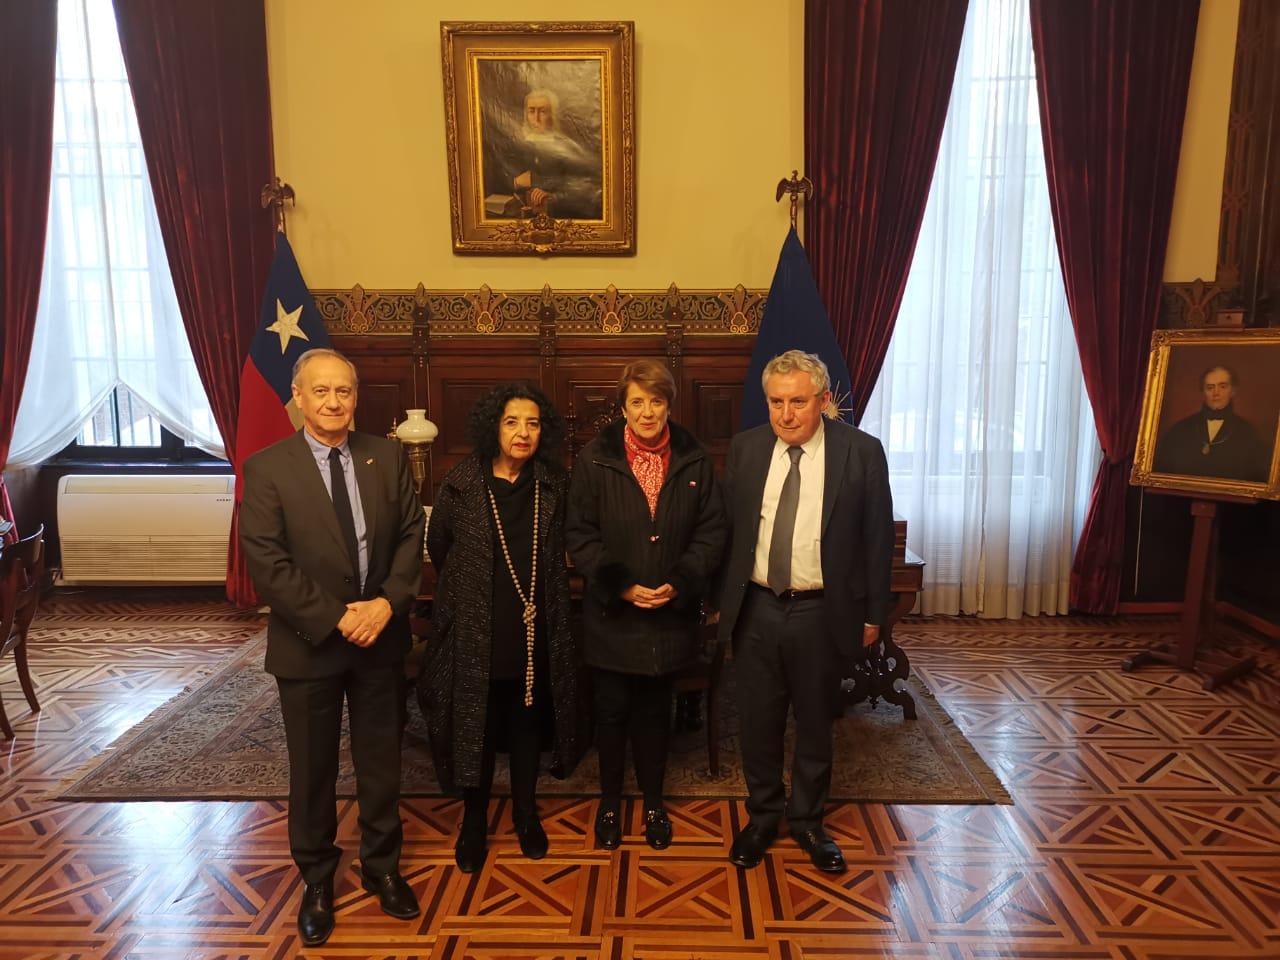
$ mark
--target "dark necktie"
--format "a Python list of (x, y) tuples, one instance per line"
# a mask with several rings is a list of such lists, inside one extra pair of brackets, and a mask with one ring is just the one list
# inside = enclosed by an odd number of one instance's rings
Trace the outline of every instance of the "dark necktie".
[(800, 479), (799, 461), (804, 449), (798, 446), (790, 446), (787, 451), (792, 463), (782, 487), (774, 519), (768, 562), (768, 585), (773, 592), (780, 596), (791, 587), (791, 568), (793, 539), (800, 492)]
[(349, 554), (353, 571), (358, 580), (359, 574), (358, 541), (355, 527), (353, 511), (348, 492), (341, 460), (341, 451), (337, 448), (331, 448), (329, 455), (331, 495), (339, 526)]

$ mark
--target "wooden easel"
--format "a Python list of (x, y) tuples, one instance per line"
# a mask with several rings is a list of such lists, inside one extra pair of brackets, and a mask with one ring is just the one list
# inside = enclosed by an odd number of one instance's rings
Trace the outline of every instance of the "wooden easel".
[(1122, 669), (1127, 672), (1149, 663), (1173, 665), (1184, 671), (1194, 671), (1203, 677), (1202, 689), (1212, 690), (1252, 671), (1257, 664), (1253, 656), (1237, 660), (1208, 645), (1201, 650), (1202, 640), (1208, 640), (1213, 627), (1216, 581), (1218, 535), (1218, 503), (1257, 504), (1255, 498), (1224, 495), (1198, 494), (1189, 502), (1194, 525), (1189, 557), (1179, 636), (1175, 642), (1162, 642), (1148, 650), (1138, 652), (1123, 662)]

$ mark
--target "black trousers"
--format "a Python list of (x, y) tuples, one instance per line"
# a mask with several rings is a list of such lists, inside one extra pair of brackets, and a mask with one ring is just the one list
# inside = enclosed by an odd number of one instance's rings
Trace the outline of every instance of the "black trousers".
[(344, 698), (348, 708), (352, 761), (355, 768), (361, 837), (360, 857), (363, 870), (379, 874), (397, 872), (402, 842), (402, 825), (399, 812), (401, 765), (401, 716), (404, 682), (403, 669), (398, 665), (359, 670), (322, 678), (292, 679), (277, 677), (290, 765), (288, 828), (292, 856), (307, 883), (322, 883), (333, 876), (342, 852), (337, 845), (336, 784), (339, 766), (339, 741)]
[[(768, 829), (776, 829), (785, 807), (790, 830), (800, 831), (820, 826), (831, 780), (832, 758), (832, 722), (837, 709), (841, 676), (841, 661), (828, 638), (822, 598), (782, 601), (767, 590), (749, 588), (735, 632), (734, 661), (744, 775), (749, 794), (747, 808), (752, 821)], [(783, 784), (784, 738), (788, 708), (794, 713), (796, 734), (791, 778), (792, 794), (787, 804)]]
[(510, 750), (510, 770), (514, 820), (518, 822), (522, 819), (536, 814), (535, 792), (541, 745), (541, 727), (545, 719), (537, 703), (540, 698), (535, 690), (535, 706), (524, 706), (524, 681), (515, 679), (496, 679), (490, 681), (481, 762), (481, 778), (478, 787), (464, 789), (464, 821), (486, 821), (488, 803), (491, 796), (497, 746), (503, 740)]
[(646, 810), (663, 807), (663, 784), (668, 753), (673, 674), (653, 676), (627, 674), (596, 668), (593, 672), (593, 699), (596, 742), (599, 755), (602, 807), (617, 810), (622, 795), (626, 743), (630, 738), (637, 781), (642, 793)]

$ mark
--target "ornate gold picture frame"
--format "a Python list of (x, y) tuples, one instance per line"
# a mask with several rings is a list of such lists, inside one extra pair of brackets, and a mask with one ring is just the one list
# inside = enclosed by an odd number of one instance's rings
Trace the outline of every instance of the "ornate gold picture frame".
[(453, 247), (455, 253), (534, 255), (559, 254), (632, 254), (635, 250), (634, 25), (628, 22), (441, 22), (441, 35)]
[(1131, 482), (1136, 485), (1205, 494), (1280, 499), (1280, 329), (1220, 330), (1157, 330), (1153, 337)]

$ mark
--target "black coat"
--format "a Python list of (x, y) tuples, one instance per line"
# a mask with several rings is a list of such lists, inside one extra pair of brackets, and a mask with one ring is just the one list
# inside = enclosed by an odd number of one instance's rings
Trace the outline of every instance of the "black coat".
[[(437, 774), (443, 788), (450, 791), (479, 785), (490, 681), (492, 583), (495, 569), (492, 514), (483, 471), (488, 468), (475, 454), (460, 462), (446, 475), (433, 506), (427, 532), (427, 549), (439, 576), (432, 608), (432, 635), (424, 654), (418, 685), (419, 702), (427, 722)], [(549, 653), (551, 694), (555, 739), (552, 772), (563, 778), (573, 770), (584, 748), (586, 736), (578, 694), (581, 654), (570, 630), (570, 604), (564, 542), (567, 477), (535, 461), (532, 467), (540, 492), (538, 575), (542, 583), (542, 612)]]
[[(671, 459), (653, 519), (650, 515), (648, 502), (627, 461), (623, 440), (624, 420), (608, 425), (579, 455), (571, 483), (566, 539), (575, 567), (587, 580), (583, 606), (585, 661), (592, 666), (625, 673), (656, 676), (678, 670), (696, 657), (700, 649), (698, 633), (702, 599), (707, 596), (726, 541), (727, 525), (710, 457), (690, 432), (671, 422)], [(634, 583), (655, 589), (666, 582), (676, 588), (677, 597), (661, 608), (643, 611), (620, 597)]]
[[(827, 420), (824, 426), (825, 461), (820, 550), (824, 588), (823, 602), (829, 637), (835, 648), (850, 661), (861, 656), (864, 622), (884, 626), (890, 609), (892, 562), (894, 539), (893, 510), (886, 458), (880, 440), (842, 422)], [(761, 515), (761, 505), (770, 462), (777, 439), (769, 423), (735, 435), (730, 447), (723, 488), (732, 523), (732, 538), (722, 575), (719, 634), (722, 641), (732, 640), (754, 565)]]
[[(1175, 423), (1158, 441), (1154, 457), (1153, 470), (1160, 473), (1266, 483), (1268, 479), (1270, 460), (1268, 447), (1262, 441), (1251, 423), (1230, 409), (1216, 411), (1202, 410)], [(1224, 421), (1215, 439), (1210, 444), (1206, 422), (1210, 418), (1220, 418)]]

